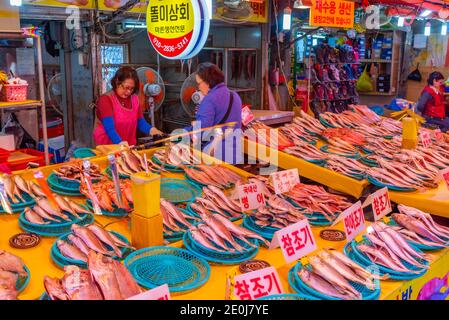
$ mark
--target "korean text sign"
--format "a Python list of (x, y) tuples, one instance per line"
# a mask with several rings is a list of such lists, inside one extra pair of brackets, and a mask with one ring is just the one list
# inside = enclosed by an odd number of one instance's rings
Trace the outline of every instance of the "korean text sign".
[(389, 197), (388, 188), (387, 189), (386, 187), (379, 190), (378, 190), (369, 196), (363, 206), (364, 207), (370, 204), (372, 205), (373, 213), (375, 221), (379, 220), (380, 219), (391, 212), (392, 210), (391, 202)]
[(234, 288), (234, 296), (238, 297), (241, 300), (253, 300), (264, 296), (283, 293), (283, 288), (277, 272), (274, 267), (270, 267), (243, 274), (237, 275), (234, 279), (235, 283)]
[(316, 250), (317, 248), (317, 244), (315, 240), (309, 223), (307, 219), (305, 219), (280, 230), (275, 233), (271, 244), (270, 245), (270, 250), (280, 246), (283, 252), (284, 258), (287, 263), (297, 260), (306, 255)]
[(252, 183), (239, 186), (238, 191), (241, 207), (242, 211), (246, 211), (256, 209), (260, 207), (265, 204), (265, 198), (261, 187), (256, 183)]
[(334, 27), (345, 28), (352, 28), (354, 25), (354, 2), (339, 0), (312, 0), (312, 7), (311, 7), (309, 24), (312, 26)]
[(348, 209), (347, 209), (341, 214), (344, 224), (346, 234), (347, 242), (351, 241), (359, 234), (365, 229), (365, 220), (363, 211), (360, 200)]
[(295, 169), (286, 170), (282, 171), (273, 173), (271, 175), (273, 186), (275, 190), (275, 193), (278, 194), (284, 193), (290, 191), (294, 186), (300, 182), (299, 177), (298, 169), (297, 168)]

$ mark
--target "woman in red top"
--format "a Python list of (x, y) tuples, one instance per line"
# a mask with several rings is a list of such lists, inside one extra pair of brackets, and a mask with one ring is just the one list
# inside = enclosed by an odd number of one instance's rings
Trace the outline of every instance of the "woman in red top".
[(417, 109), (422, 115), (426, 120), (427, 123), (436, 125), (440, 128), (443, 133), (449, 130), (449, 117), (446, 117), (445, 100), (443, 93), (444, 76), (439, 72), (432, 72), (429, 76), (428, 81), (428, 85), (424, 89), (419, 100), (417, 105)]
[(136, 71), (130, 67), (122, 67), (116, 73), (111, 81), (113, 90), (101, 96), (97, 103), (97, 119), (94, 131), (94, 141), (96, 145), (117, 144), (123, 141), (127, 141), (129, 145), (135, 145), (137, 141), (136, 138), (137, 129), (145, 134), (154, 135), (162, 135), (162, 132), (152, 126), (144, 119), (142, 109), (139, 104), (138, 98), (136, 94), (139, 87), (139, 80)]

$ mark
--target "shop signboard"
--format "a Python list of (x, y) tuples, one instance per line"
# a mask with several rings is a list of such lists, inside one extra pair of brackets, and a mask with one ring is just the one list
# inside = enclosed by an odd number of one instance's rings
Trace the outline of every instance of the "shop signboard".
[(234, 296), (241, 300), (252, 300), (266, 296), (271, 295), (278, 294), (282, 294), (284, 291), (278, 274), (274, 266), (266, 268), (239, 275), (234, 278), (235, 283), (234, 288)]
[(162, 1), (156, 0), (150, 0), (148, 4), (146, 20), (148, 34), (151, 44), (158, 54), (168, 59), (188, 59), (198, 54), (204, 45), (209, 32), (210, 20), (205, 0), (166, 0)]
[(354, 24), (354, 2), (339, 0), (312, 0), (312, 6), (310, 12), (310, 18), (309, 23), (311, 26), (324, 27), (353, 28)]
[(269, 249), (274, 249), (280, 246), (286, 263), (289, 263), (295, 261), (316, 250), (318, 248), (312, 232), (310, 224), (307, 219), (303, 219), (303, 220), (275, 232), (271, 243)]
[[(71, 6), (76, 6), (80, 8), (81, 9), (91, 9), (95, 7), (95, 1), (93, 0), (23, 0), (23, 3), (26, 4), (42, 6), (66, 7)], [(115, 2), (120, 2), (120, 0), (104, 0), (105, 1), (109, 1), (110, 3)], [(103, 1), (103, 0), (99, 0), (99, 3)]]

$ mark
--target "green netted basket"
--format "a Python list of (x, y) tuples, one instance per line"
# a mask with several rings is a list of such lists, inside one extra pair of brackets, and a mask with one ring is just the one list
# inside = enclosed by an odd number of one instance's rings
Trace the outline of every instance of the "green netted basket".
[(192, 202), (196, 197), (201, 196), (202, 192), (201, 188), (196, 185), (185, 180), (168, 178), (162, 178), (160, 187), (161, 197), (172, 203)]
[(74, 158), (87, 158), (96, 156), (96, 153), (92, 150), (94, 149), (88, 148), (79, 148), (74, 151)]
[[(126, 210), (122, 208), (117, 207), (115, 204), (112, 204), (114, 211), (108, 211), (100, 207), (102, 214), (106, 216), (115, 217), (124, 217), (128, 216), (131, 212), (132, 211), (129, 212)], [(87, 199), (86, 204), (86, 205), (91, 211), (95, 210), (93, 208), (93, 205), (91, 199)], [(131, 208), (133, 208), (133, 205), (130, 205)]]
[[(55, 263), (57, 265), (62, 268), (69, 265), (75, 265), (81, 268), (87, 268), (87, 263), (80, 260), (73, 259), (65, 256), (61, 253), (57, 245), (58, 240), (68, 241), (68, 236), (73, 233), (67, 233), (57, 239), (53, 244), (51, 250), (51, 257)], [(128, 254), (132, 251), (130, 248), (124, 247), (119, 247), (122, 254), (122, 257), (115, 256), (111, 257), (116, 260), (121, 260), (125, 259)], [(115, 232), (116, 231), (111, 231), (115, 236), (130, 246), (130, 244), (127, 238), (119, 233)], [(104, 245), (107, 250), (112, 251), (112, 247), (108, 245), (104, 244)]]
[(206, 283), (210, 276), (210, 267), (207, 261), (186, 250), (182, 249), (165, 246), (146, 248), (133, 252), (123, 262), (140, 286), (150, 289), (157, 287), (164, 284), (168, 284), (170, 292), (177, 293), (185, 293), (197, 289)]
[[(35, 204), (35, 200), (28, 194), (26, 193), (22, 193), (22, 197), (23, 197), (25, 201), (21, 201), (18, 203), (13, 203), (9, 197), (8, 198), (12, 212), (15, 213), (19, 213), (21, 212), (27, 207), (33, 206)], [(0, 204), (0, 214), (5, 213), (7, 213)]]
[(37, 224), (29, 222), (25, 217), (24, 211), (19, 217), (19, 221), (18, 222), (20, 227), (27, 232), (34, 233), (42, 236), (53, 237), (58, 237), (71, 231), (72, 224), (85, 225), (93, 223), (94, 219), (93, 214), (78, 214), (82, 219), (78, 219), (69, 213), (64, 211), (64, 214), (68, 215), (72, 221), (65, 221), (58, 223), (52, 221), (48, 224)]
[(29, 283), (31, 277), (30, 272), (30, 271), (27, 266), (24, 266), (24, 270), (27, 272), (27, 276), (19, 276), (17, 279), (16, 283), (16, 287), (18, 292), (22, 292), (27, 286)]

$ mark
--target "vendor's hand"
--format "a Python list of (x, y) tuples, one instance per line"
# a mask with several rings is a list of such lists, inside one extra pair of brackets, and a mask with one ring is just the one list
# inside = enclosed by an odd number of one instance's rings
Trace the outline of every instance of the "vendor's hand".
[(149, 134), (153, 136), (156, 135), (164, 135), (164, 133), (159, 130), (155, 127), (152, 127), (150, 130)]

